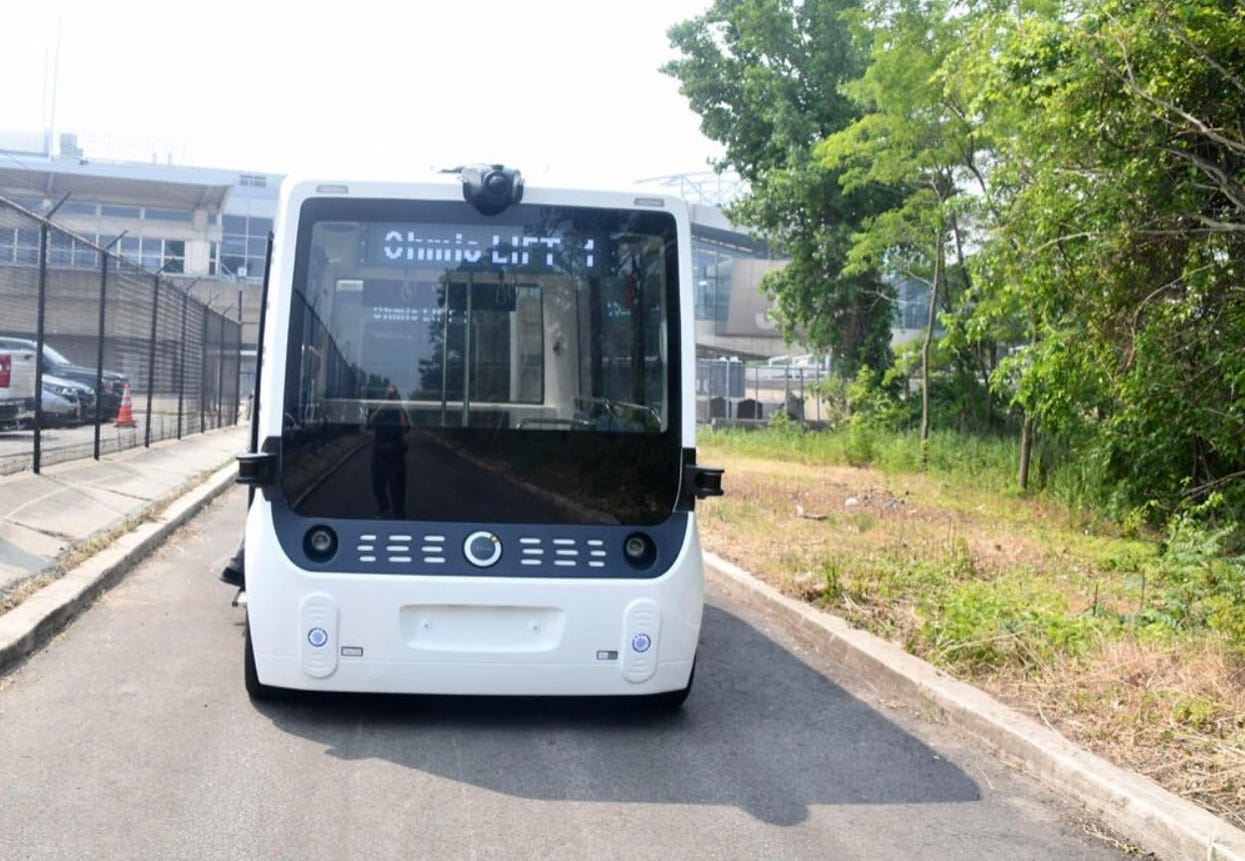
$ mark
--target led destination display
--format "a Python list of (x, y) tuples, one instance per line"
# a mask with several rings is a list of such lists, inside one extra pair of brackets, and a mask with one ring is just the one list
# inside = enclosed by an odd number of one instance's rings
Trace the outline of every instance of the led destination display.
[(519, 268), (526, 271), (561, 270), (593, 271), (598, 261), (597, 239), (577, 232), (554, 230), (536, 234), (530, 226), (522, 232), (515, 228), (472, 225), (394, 224), (373, 224), (368, 227), (366, 257), (368, 265), (406, 268), (419, 264), (463, 268)]

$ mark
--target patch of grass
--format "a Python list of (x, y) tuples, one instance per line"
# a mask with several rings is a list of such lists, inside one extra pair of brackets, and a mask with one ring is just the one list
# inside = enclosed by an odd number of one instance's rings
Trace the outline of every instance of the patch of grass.
[(1057, 658), (1079, 660), (1112, 622), (1100, 616), (1069, 614), (1066, 597), (1057, 590), (1047, 589), (1036, 577), (1008, 576), (987, 583), (952, 581), (938, 594), (938, 604), (924, 603), (921, 608), (922, 626), (910, 647), (937, 665), (953, 667), (973, 677), (1005, 668), (1026, 673), (1039, 672)]
[[(837, 432), (802, 432), (796, 427), (756, 431), (736, 429), (701, 430), (697, 445), (709, 456), (718, 451), (735, 456), (772, 458), (813, 465), (843, 465), (874, 468), (882, 472), (895, 474), (917, 472), (921, 462), (921, 445), (918, 434), (887, 431), (853, 423)], [(931, 433), (926, 449), (926, 473), (998, 491), (1004, 490), (1014, 483), (1019, 454), (1017, 441), (1011, 439), (968, 437), (948, 432)]]
[(4, 592), (0, 597), (0, 614), (10, 611), (43, 588), (56, 580), (60, 573), (42, 573), (24, 580), (11, 589)]
[(1223, 534), (1201, 532), (1190, 523), (1175, 523), (1163, 539), (1108, 525), (1040, 494), (1022, 495), (1010, 490), (1015, 453), (1007, 443), (931, 438), (927, 470), (904, 472), (915, 465), (916, 439), (876, 432), (813, 434), (786, 427), (778, 431), (709, 433), (701, 436), (701, 461), (725, 467), (725, 495), (698, 508), (705, 545), (795, 597), (821, 606), (1036, 715), (1110, 760), (1151, 777), (1239, 825), (1245, 825), (1245, 562), (1221, 556)]

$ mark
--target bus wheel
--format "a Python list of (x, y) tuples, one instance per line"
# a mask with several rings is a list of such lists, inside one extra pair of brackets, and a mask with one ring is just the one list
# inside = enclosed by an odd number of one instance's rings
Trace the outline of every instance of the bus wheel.
[(692, 669), (686, 686), (681, 689), (650, 695), (650, 702), (657, 710), (676, 711), (682, 707), (690, 694), (694, 680), (696, 663), (694, 658)]
[(248, 624), (245, 631), (244, 662), (244, 680), (247, 693), (253, 701), (262, 701), (275, 699), (279, 693), (279, 689), (263, 684), (259, 681), (256, 666), (252, 641)]

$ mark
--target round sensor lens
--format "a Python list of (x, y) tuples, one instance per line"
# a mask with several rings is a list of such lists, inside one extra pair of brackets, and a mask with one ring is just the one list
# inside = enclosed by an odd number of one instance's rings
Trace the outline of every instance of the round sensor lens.
[(656, 560), (656, 546), (650, 537), (642, 533), (634, 533), (626, 537), (623, 546), (623, 553), (627, 562), (635, 568), (647, 568)]
[(304, 549), (311, 558), (317, 561), (325, 561), (335, 554), (337, 542), (335, 534), (331, 529), (325, 526), (317, 526), (309, 530), (304, 540)]

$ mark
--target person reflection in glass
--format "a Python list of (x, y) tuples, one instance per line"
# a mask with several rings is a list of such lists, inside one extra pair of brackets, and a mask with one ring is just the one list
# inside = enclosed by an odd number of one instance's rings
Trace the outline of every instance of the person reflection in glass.
[(410, 427), (410, 417), (398, 402), (400, 398), (397, 386), (391, 383), (386, 387), (384, 401), (369, 415), (368, 424), (374, 435), (371, 468), (372, 489), (377, 502), (379, 516), (390, 515), (403, 520), (406, 516), (406, 469), (405, 456), (407, 445), (404, 439)]

